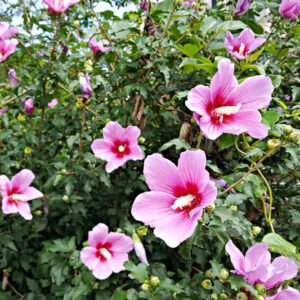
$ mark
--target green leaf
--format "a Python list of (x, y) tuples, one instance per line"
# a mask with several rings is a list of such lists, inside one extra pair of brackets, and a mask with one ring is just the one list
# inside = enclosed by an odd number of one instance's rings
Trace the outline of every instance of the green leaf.
[(265, 71), (263, 66), (259, 65), (247, 64), (241, 64), (241, 68), (244, 72), (244, 70), (252, 69), (258, 72), (259, 74), (264, 75), (265, 75)]
[(282, 237), (278, 234), (274, 233), (269, 233), (263, 237), (262, 242), (268, 245), (271, 251), (279, 252), (281, 253), (288, 254), (292, 254), (292, 255), (296, 254), (296, 248), (294, 245), (287, 241)]
[(235, 136), (231, 134), (223, 134), (218, 138), (219, 144), (219, 151), (221, 151), (230, 147), (232, 147), (235, 143), (236, 136)]
[(70, 136), (67, 140), (67, 144), (70, 149), (71, 149), (76, 141), (79, 142), (79, 133), (78, 133), (75, 135)]
[(176, 148), (176, 150), (184, 149), (188, 150), (192, 148), (191, 147), (189, 143), (187, 141), (177, 138), (178, 139), (174, 139), (164, 144), (160, 147), (158, 151), (161, 152), (173, 146), (177, 147)]
[(53, 243), (45, 242), (45, 247), (48, 251), (53, 252), (60, 252), (64, 253), (73, 252), (76, 250), (75, 239), (74, 235), (73, 237), (67, 237), (63, 239), (58, 239), (53, 241)]
[(279, 118), (280, 117), (278, 113), (275, 111), (266, 111), (262, 113), (262, 123), (268, 126), (270, 128), (268, 129), (272, 128)]
[(231, 275), (229, 281), (231, 285), (231, 288), (235, 290), (235, 291), (239, 291), (244, 287), (245, 287), (247, 291), (251, 292), (252, 296), (254, 296), (257, 300), (259, 296), (257, 293), (256, 289), (250, 284), (248, 282), (244, 281), (243, 277), (238, 275)]
[(166, 87), (169, 83), (169, 77), (170, 79), (169, 68), (165, 65), (159, 65), (158, 68), (160, 71), (161, 72), (162, 72), (165, 78), (166, 83)]
[(207, 32), (212, 31), (216, 26), (218, 22), (219, 21), (215, 18), (210, 16), (210, 17), (204, 19), (200, 27), (201, 33), (202, 31), (203, 36), (205, 36)]
[(247, 28), (247, 25), (244, 23), (240, 21), (231, 20), (229, 21), (225, 21), (221, 23), (218, 25), (218, 29), (222, 29), (224, 31), (233, 30), (231, 31), (236, 30), (243, 29)]
[(126, 261), (124, 265), (126, 269), (130, 272), (129, 276), (131, 279), (135, 279), (139, 281), (140, 283), (144, 283), (148, 276), (147, 267), (145, 264), (141, 263), (140, 263), (137, 265), (130, 261)]
[(282, 76), (278, 75), (269, 75), (270, 79), (271, 78), (273, 86), (275, 87), (273, 88), (276, 88), (280, 86), (282, 78)]
[(179, 50), (183, 53), (189, 57), (193, 57), (202, 47), (200, 44), (196, 45), (197, 44), (192, 44), (188, 43), (183, 45), (180, 45)]
[(263, 52), (264, 49), (263, 48), (259, 50), (249, 56), (249, 59), (251, 63), (258, 59), (259, 55)]
[(173, 4), (173, 0), (165, 0), (158, 3), (158, 4), (154, 6), (154, 11), (163, 11), (170, 12), (172, 8)]

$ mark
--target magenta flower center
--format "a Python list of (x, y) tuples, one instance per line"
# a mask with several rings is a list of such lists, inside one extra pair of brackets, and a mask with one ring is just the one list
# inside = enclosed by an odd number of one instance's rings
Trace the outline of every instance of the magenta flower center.
[(8, 197), (8, 203), (10, 204), (17, 203), (19, 201), (23, 201), (27, 199), (28, 198), (24, 195), (20, 194), (16, 188), (12, 188), (8, 193), (7, 195)]
[(244, 43), (242, 43), (241, 42), (240, 47), (234, 47), (233, 51), (238, 53), (240, 55), (245, 56), (247, 55), (247, 51), (246, 47)]
[(230, 115), (237, 113), (240, 109), (242, 105), (240, 103), (235, 106), (222, 106), (214, 108), (210, 108), (209, 110), (210, 110), (211, 119), (214, 124), (219, 124), (224, 122), (225, 123), (230, 120)]
[(111, 246), (109, 243), (104, 244), (99, 243), (96, 248), (97, 249), (96, 256), (98, 258), (102, 261), (104, 261), (108, 260), (112, 258), (112, 254), (109, 250)]
[(124, 142), (119, 141), (115, 141), (114, 146), (112, 149), (112, 152), (116, 154), (119, 158), (121, 158), (126, 155), (128, 155), (130, 154), (130, 150), (128, 141), (122, 141)]

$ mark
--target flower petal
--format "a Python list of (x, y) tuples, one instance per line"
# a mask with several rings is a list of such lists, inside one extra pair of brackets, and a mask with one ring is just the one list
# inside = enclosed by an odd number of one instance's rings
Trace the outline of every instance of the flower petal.
[(16, 204), (18, 211), (22, 217), (26, 220), (30, 220), (32, 219), (32, 215), (31, 213), (29, 204), (26, 202), (20, 201), (19, 200)]
[(261, 265), (266, 267), (267, 268), (270, 264), (271, 260), (271, 256), (267, 244), (259, 243), (249, 248), (245, 255), (245, 271), (247, 272), (252, 270)]
[(220, 136), (224, 131), (224, 125), (221, 123), (217, 125), (212, 122), (210, 117), (204, 116), (202, 116), (199, 121), (200, 122), (197, 122), (201, 129), (204, 136), (209, 139), (212, 140), (214, 140)]
[(91, 146), (91, 148), (95, 156), (103, 160), (108, 161), (114, 156), (114, 153), (112, 151), (113, 146), (114, 146), (110, 141), (102, 139), (98, 139), (94, 140)]
[(111, 259), (107, 260), (108, 263), (110, 267), (113, 272), (117, 273), (123, 270), (125, 270), (124, 264), (127, 260), (128, 262), (128, 254), (126, 253), (113, 253), (113, 255)]
[(33, 181), (35, 176), (34, 175), (32, 171), (25, 169), (23, 171), (22, 169), (19, 173), (12, 177), (11, 184), (12, 188), (17, 188), (17, 191), (20, 192), (28, 188)]
[(130, 252), (133, 248), (133, 243), (132, 239), (124, 234), (115, 232), (112, 232), (108, 234), (106, 242), (110, 243), (111, 245), (112, 246), (108, 249), (114, 253), (125, 253)]
[(95, 248), (90, 247), (86, 247), (84, 248), (83, 248), (80, 254), (80, 257), (83, 264), (87, 266), (89, 270), (93, 270), (94, 266), (95, 267), (99, 260), (96, 256), (97, 249)]
[(214, 183), (211, 181), (209, 181), (203, 188), (202, 193), (201, 191), (202, 198), (201, 202), (200, 207), (204, 208), (211, 204), (216, 200), (217, 194), (217, 190)]
[(256, 49), (266, 42), (266, 39), (264, 38), (258, 38), (254, 39), (254, 40), (250, 46), (250, 47), (248, 51), (248, 53), (251, 53)]
[(245, 270), (245, 260), (244, 256), (240, 250), (236, 247), (232, 241), (233, 240), (229, 240), (226, 245), (225, 247), (226, 251), (230, 256), (231, 261), (235, 269), (239, 271), (244, 272)]
[(117, 122), (110, 121), (105, 127), (103, 130), (103, 136), (105, 140), (108, 140), (112, 142), (113, 143), (118, 140), (123, 140), (124, 134), (125, 129), (121, 127), (121, 125)]
[(120, 167), (124, 166), (124, 164), (128, 161), (128, 157), (126, 156), (120, 158), (115, 155), (114, 156), (113, 155), (108, 163), (107, 162), (106, 168), (106, 172), (110, 173), (116, 169)]
[(253, 285), (258, 281), (262, 280), (263, 282), (267, 277), (268, 271), (266, 266), (262, 265), (258, 265), (258, 266), (244, 273), (244, 280), (248, 282), (252, 285)]
[(22, 191), (22, 195), (27, 196), (27, 199), (23, 201), (27, 201), (39, 198), (42, 198), (43, 196), (43, 195), (40, 191), (33, 187), (28, 187)]
[(127, 126), (129, 127), (125, 128), (125, 132), (123, 138), (128, 140), (130, 144), (137, 144), (137, 140), (141, 133), (140, 129), (136, 126)]
[(1, 175), (0, 178), (0, 191), (2, 195), (7, 195), (7, 191), (10, 191), (11, 189), (11, 183), (7, 176), (5, 175)]
[(88, 236), (88, 241), (90, 246), (96, 248), (98, 243), (104, 244), (106, 241), (108, 234), (108, 230), (109, 232), (107, 225), (103, 224), (104, 223), (99, 223), (99, 224), (95, 226), (92, 230), (93, 231), (89, 231)]
[(192, 111), (194, 111), (201, 115), (207, 114), (207, 106), (211, 103), (210, 90), (207, 86), (199, 85), (192, 89), (191, 89), (188, 95), (187, 99), (188, 99), (185, 103), (186, 106)]
[(11, 203), (9, 202), (7, 197), (4, 197), (2, 200), (2, 211), (4, 214), (17, 213), (18, 211), (18, 209), (14, 202)]
[(103, 262), (99, 260), (98, 259), (98, 263), (94, 266), (92, 274), (98, 279), (103, 280), (108, 278), (112, 273), (111, 267), (110, 266), (107, 260)]

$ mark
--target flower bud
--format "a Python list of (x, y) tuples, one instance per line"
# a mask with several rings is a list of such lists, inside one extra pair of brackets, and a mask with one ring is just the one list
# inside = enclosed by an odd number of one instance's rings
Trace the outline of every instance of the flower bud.
[(116, 232), (121, 233), (124, 231), (120, 228), (117, 228)]
[(149, 291), (149, 284), (148, 283), (144, 283), (141, 285), (141, 289), (144, 291)]
[(66, 202), (70, 201), (69, 200), (69, 197), (66, 195), (63, 196), (63, 201)]
[(79, 27), (80, 25), (80, 21), (79, 20), (75, 20), (74, 23), (75, 26)]
[(210, 295), (211, 299), (214, 300), (218, 300), (218, 298), (217, 294), (214, 293)]
[(247, 294), (243, 292), (240, 292), (236, 294), (236, 300), (248, 300), (248, 298)]
[(203, 288), (207, 290), (211, 289), (212, 285), (212, 283), (210, 279), (206, 279), (202, 281), (201, 284)]
[(216, 276), (212, 270), (210, 269), (205, 272), (205, 276), (210, 279), (214, 279)]
[(228, 298), (228, 297), (225, 293), (221, 293), (223, 294), (220, 294), (220, 299), (223, 300), (227, 300)]
[(256, 284), (255, 287), (256, 290), (259, 295), (263, 295), (266, 291), (266, 287), (262, 284)]
[(61, 172), (63, 174), (67, 174), (67, 170), (66, 169), (62, 169)]
[(159, 277), (152, 275), (151, 274), (150, 281), (150, 285), (154, 287), (155, 287), (159, 286), (160, 282), (160, 281)]
[(299, 141), (300, 137), (300, 133), (298, 132), (293, 132), (289, 135), (289, 139), (293, 142), (296, 143)]
[(19, 114), (17, 118), (19, 122), (24, 122), (25, 121), (25, 117), (21, 114)]
[(134, 241), (134, 250), (137, 256), (141, 262), (148, 266), (149, 266), (145, 249), (142, 243), (138, 237), (138, 240), (136, 241)]
[(211, 212), (215, 210), (215, 204), (213, 203), (209, 205), (205, 208), (207, 210), (205, 211)]
[(233, 206), (231, 206), (231, 210), (234, 214), (235, 213), (238, 211), (238, 207), (235, 205)]
[(141, 136), (138, 138), (138, 142), (141, 144), (144, 144), (145, 142), (145, 138)]
[(271, 150), (272, 149), (276, 148), (280, 143), (281, 142), (277, 139), (271, 139), (267, 141), (267, 148)]
[(2, 286), (2, 290), (5, 290), (7, 286), (8, 282), (8, 275), (4, 273), (3, 272)]
[(260, 234), (261, 230), (262, 229), (258, 226), (254, 226), (252, 229), (253, 234), (256, 236)]
[(75, 106), (79, 109), (82, 109), (84, 106), (84, 104), (82, 103), (83, 102), (78, 100), (75, 105), (77, 105)]
[(229, 277), (229, 273), (228, 269), (224, 268), (222, 269), (221, 269), (220, 273), (219, 278), (223, 280), (227, 280)]
[(291, 125), (288, 125), (284, 127), (284, 135), (288, 135), (292, 133), (293, 131), (293, 129)]
[(27, 147), (24, 149), (24, 153), (27, 155), (30, 155), (32, 151), (33, 150), (29, 147)]
[(145, 226), (142, 226), (138, 227), (137, 231), (139, 236), (146, 236), (147, 234), (147, 228)]
[(260, 300), (265, 300), (267, 298), (263, 297), (265, 296), (259, 295), (257, 299)]
[(42, 211), (40, 210), (37, 210), (33, 211), (33, 214), (37, 216), (38, 216), (42, 215)]

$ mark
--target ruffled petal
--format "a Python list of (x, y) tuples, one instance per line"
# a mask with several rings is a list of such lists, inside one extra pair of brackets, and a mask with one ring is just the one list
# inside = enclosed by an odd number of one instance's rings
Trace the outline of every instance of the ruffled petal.
[(111, 259), (107, 260), (107, 262), (109, 265), (111, 269), (114, 273), (117, 273), (123, 270), (125, 270), (124, 264), (127, 260), (128, 262), (128, 254), (126, 253), (114, 253)]
[(125, 132), (125, 129), (121, 127), (121, 125), (117, 122), (110, 121), (105, 127), (103, 130), (103, 135), (104, 139), (109, 141), (113, 143), (114, 145), (114, 142), (119, 140), (123, 140)]
[(6, 195), (7, 195), (7, 192), (11, 190), (11, 183), (7, 176), (5, 175), (1, 175), (0, 178), (0, 193), (3, 195), (1, 196)]
[(128, 140), (130, 144), (135, 145), (137, 145), (137, 140), (141, 133), (140, 129), (136, 126), (128, 126), (125, 130), (123, 139)]
[(191, 89), (188, 95), (187, 100), (185, 103), (188, 108), (192, 111), (196, 111), (199, 115), (203, 115), (207, 114), (207, 106), (211, 103), (210, 90), (207, 86), (199, 85), (192, 89)]
[(236, 247), (232, 241), (233, 240), (229, 240), (226, 245), (225, 247), (226, 251), (230, 256), (231, 261), (235, 269), (240, 272), (244, 272), (245, 270), (245, 260), (244, 256), (240, 250)]
[(93, 270), (96, 265), (100, 259), (96, 257), (97, 248), (88, 247), (84, 247), (86, 248), (83, 248), (80, 254), (80, 257), (83, 264), (87, 266), (89, 270)]
[(95, 156), (103, 160), (108, 161), (114, 156), (114, 154), (112, 150), (113, 146), (114, 146), (111, 141), (102, 139), (98, 139), (94, 140), (91, 146), (91, 148)]
[(40, 191), (33, 187), (28, 187), (22, 191), (22, 195), (27, 196), (27, 199), (22, 201), (27, 201), (39, 198), (42, 198), (43, 196), (43, 195)]
[(259, 243), (249, 248), (245, 255), (245, 271), (248, 272), (255, 268), (259, 266), (265, 266), (267, 269), (270, 264), (271, 260), (271, 256), (267, 244)]
[(27, 189), (33, 181), (35, 176), (34, 175), (32, 171), (25, 169), (23, 171), (22, 169), (19, 173), (12, 177), (11, 184), (12, 188), (16, 188), (19, 193), (20, 193)]
[(133, 248), (133, 243), (132, 239), (124, 234), (120, 233), (112, 232), (108, 234), (108, 236), (106, 242), (111, 244), (111, 247), (108, 249), (114, 253), (125, 253), (130, 252)]
[(7, 197), (4, 197), (2, 200), (2, 210), (3, 214), (7, 214), (16, 213), (18, 212), (18, 209), (14, 202), (11, 203), (9, 202)]
[(108, 232), (109, 230), (107, 226), (107, 225), (100, 223), (99, 224), (95, 226), (92, 230), (93, 231), (89, 231), (88, 236), (88, 241), (90, 246), (96, 248), (99, 243), (103, 244), (105, 243), (108, 236)]
[(211, 204), (216, 200), (217, 194), (217, 190), (214, 183), (211, 181), (209, 181), (204, 187), (201, 193), (202, 197), (201, 203), (200, 206), (202, 208), (204, 208)]
[(26, 220), (30, 220), (32, 219), (32, 215), (31, 213), (29, 204), (26, 202), (20, 201), (19, 200), (16, 204), (18, 211), (22, 217)]
[(103, 262), (99, 260), (98, 260), (97, 264), (94, 266), (92, 274), (98, 279), (101, 280), (107, 279), (112, 273), (111, 267), (110, 266), (107, 260)]
[(251, 53), (263, 44), (265, 43), (266, 39), (264, 38), (258, 38), (254, 39), (254, 40), (250, 46), (250, 47), (248, 51), (248, 53)]

